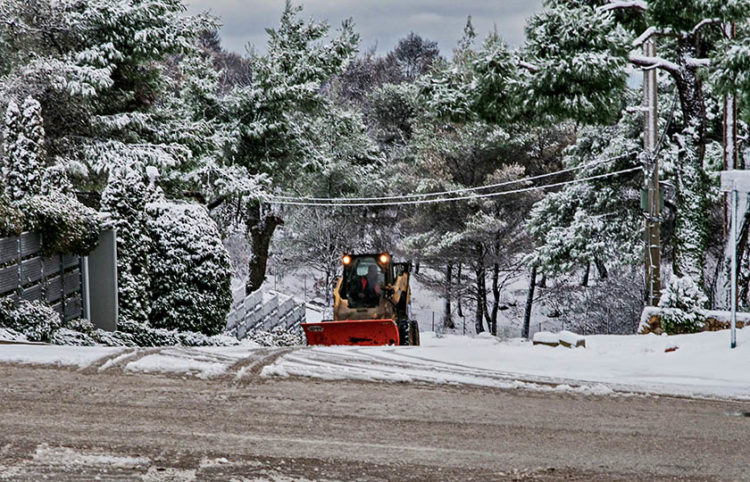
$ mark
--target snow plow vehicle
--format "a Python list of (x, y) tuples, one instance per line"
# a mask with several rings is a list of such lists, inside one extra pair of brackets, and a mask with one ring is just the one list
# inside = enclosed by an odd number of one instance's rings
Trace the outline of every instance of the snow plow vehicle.
[(342, 256), (343, 274), (337, 280), (333, 293), (333, 320), (324, 321), (317, 323), (302, 323), (308, 345), (419, 345), (419, 329), (416, 321), (410, 319), (411, 292), (409, 282), (411, 263), (394, 263), (388, 253), (347, 255)]

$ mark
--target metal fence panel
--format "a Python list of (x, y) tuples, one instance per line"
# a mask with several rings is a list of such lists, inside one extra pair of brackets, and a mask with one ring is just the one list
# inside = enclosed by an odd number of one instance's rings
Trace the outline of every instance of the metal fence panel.
[(42, 277), (42, 259), (37, 257), (22, 261), (21, 266), (21, 285), (26, 286), (30, 284), (38, 282)]
[(18, 237), (10, 237), (8, 238), (0, 238), (0, 265), (6, 264), (12, 262), (17, 262), (18, 250)]
[(27, 301), (33, 301), (42, 299), (42, 284), (38, 284), (32, 287), (23, 289), (21, 293), (21, 298)]
[(15, 292), (18, 287), (18, 269), (17, 265), (13, 265), (5, 268), (0, 269), (0, 295), (4, 295), (8, 293)]
[(25, 257), (39, 253), (41, 250), (41, 238), (39, 234), (30, 232), (26, 232), (21, 234), (20, 238), (21, 246), (21, 257)]
[(11, 297), (15, 300), (19, 297), (27, 301), (44, 300), (52, 304), (53, 309), (67, 320), (82, 317), (82, 282), (80, 266), (80, 257), (72, 255), (57, 255), (47, 258), (41, 258), (43, 240), (38, 233), (26, 232), (17, 237), (0, 238), (0, 296)]

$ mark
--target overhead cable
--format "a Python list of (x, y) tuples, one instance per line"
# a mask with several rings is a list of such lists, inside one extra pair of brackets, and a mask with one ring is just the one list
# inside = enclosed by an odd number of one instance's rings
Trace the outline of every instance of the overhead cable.
[[(338, 202), (328, 202), (297, 200), (286, 200), (275, 198), (271, 198), (266, 201), (272, 204), (314, 207), (365, 207), (415, 205), (441, 203), (468, 200), (477, 200), (546, 189), (615, 176), (632, 172), (643, 169), (640, 167), (634, 167), (618, 171), (577, 179), (538, 186), (530, 186), (513, 190), (463, 196), (438, 198), (432, 199), (409, 200), (378, 202), (358, 202), (354, 203)], [(339, 198), (334, 201), (341, 201), (346, 198)]]
[(274, 195), (269, 198), (269, 202), (276, 202), (277, 200), (307, 202), (339, 202), (343, 203), (358, 202), (400, 200), (399, 204), (403, 203), (403, 199), (419, 199), (457, 194), (480, 191), (542, 179), (595, 166), (607, 163), (628, 157), (636, 153), (638, 151), (634, 151), (620, 155), (552, 172), (539, 175), (511, 180), (487, 185), (450, 190), (426, 193), (406, 194), (394, 196), (346, 198), (339, 197), (335, 198), (315, 197), (300, 197), (280, 195)]

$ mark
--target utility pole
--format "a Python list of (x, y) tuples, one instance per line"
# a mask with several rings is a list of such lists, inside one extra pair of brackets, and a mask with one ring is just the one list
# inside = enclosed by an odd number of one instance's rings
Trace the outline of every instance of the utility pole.
[[(647, 203), (645, 231), (645, 275), (647, 298), (647, 305), (655, 307), (659, 303), (661, 288), (661, 280), (660, 269), (661, 261), (660, 238), (660, 200), (658, 160), (656, 156), (658, 120), (657, 103), (657, 72), (655, 68), (646, 68), (644, 72), (644, 106), (645, 110), (644, 131), (644, 148), (649, 162), (646, 169), (645, 177), (647, 196)], [(644, 42), (643, 47), (644, 55), (652, 58), (656, 57), (656, 44), (653, 36)]]
[[(737, 99), (733, 92), (724, 96), (723, 108), (724, 112), (723, 131), (723, 150), (724, 170), (742, 169), (745, 167), (738, 165), (739, 158), (737, 150), (738, 146), (737, 132)], [(723, 228), (724, 239), (726, 243), (728, 235), (729, 224), (728, 215), (732, 208), (728, 193), (724, 193), (724, 219)], [(734, 23), (730, 22), (724, 25), (724, 34), (727, 39), (733, 39), (736, 35), (736, 28)], [(732, 222), (736, 222), (733, 218)]]

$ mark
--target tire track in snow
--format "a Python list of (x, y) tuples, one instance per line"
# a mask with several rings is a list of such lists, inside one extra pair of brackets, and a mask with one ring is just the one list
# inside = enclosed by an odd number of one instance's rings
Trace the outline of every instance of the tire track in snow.
[(126, 364), (144, 357), (148, 355), (160, 352), (163, 348), (149, 348), (129, 347), (124, 350), (106, 357), (101, 358), (94, 363), (78, 371), (88, 374), (103, 372), (112, 368), (123, 368)]

